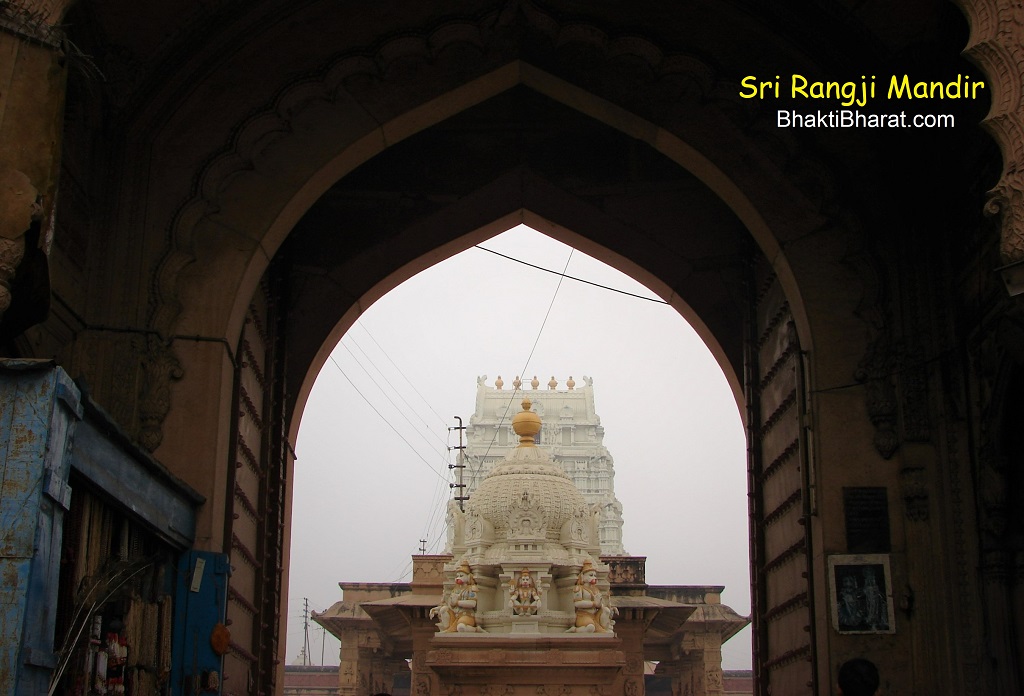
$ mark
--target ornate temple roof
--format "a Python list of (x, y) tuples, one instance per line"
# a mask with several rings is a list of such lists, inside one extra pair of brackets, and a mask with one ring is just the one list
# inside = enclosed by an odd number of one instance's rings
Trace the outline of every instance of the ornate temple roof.
[(506, 562), (524, 560), (537, 556), (568, 563), (582, 563), (584, 557), (601, 555), (595, 514), (569, 476), (556, 465), (547, 451), (535, 445), (534, 438), (541, 430), (541, 419), (531, 408), (531, 401), (527, 398), (522, 401), (522, 410), (512, 418), (512, 426), (520, 441), (481, 483), (467, 505), (464, 517), (459, 514), (453, 550), (477, 562)]

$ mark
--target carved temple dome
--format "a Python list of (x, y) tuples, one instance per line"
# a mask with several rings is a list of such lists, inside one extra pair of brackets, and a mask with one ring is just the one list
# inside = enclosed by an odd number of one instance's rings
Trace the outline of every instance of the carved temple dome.
[(521, 411), (512, 418), (512, 426), (521, 442), (480, 484), (468, 504), (466, 513), (470, 515), (479, 514), (493, 526), (495, 540), (508, 543), (533, 541), (544, 546), (563, 546), (565, 541), (575, 540), (578, 545), (590, 546), (597, 539), (591, 539), (589, 507), (570, 477), (555, 464), (548, 452), (534, 445), (534, 437), (540, 432), (541, 420), (532, 410), (529, 399), (524, 399)]

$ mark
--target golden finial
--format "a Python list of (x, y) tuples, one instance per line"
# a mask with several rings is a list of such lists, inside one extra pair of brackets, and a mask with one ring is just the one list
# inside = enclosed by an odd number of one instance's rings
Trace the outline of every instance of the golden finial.
[(496, 380), (495, 381), (495, 387), (497, 390), (501, 390), (503, 386), (504, 383), (500, 375), (498, 375)]
[(531, 447), (535, 446), (535, 436), (541, 431), (541, 419), (537, 414), (531, 411), (532, 404), (529, 398), (524, 398), (521, 405), (523, 410), (513, 416), (511, 423), (514, 430), (520, 439), (519, 447)]
[(549, 390), (555, 390), (557, 387), (558, 383), (554, 376), (552, 376), (548, 383), (548, 386)]
[(570, 375), (566, 383), (567, 388), (571, 391), (574, 390), (575, 384), (576, 384), (571, 375)]
[(518, 374), (513, 382), (513, 387), (517, 390), (518, 390), (522, 387), (522, 382), (519, 375)]
[(532, 380), (531, 382), (531, 386), (534, 390), (538, 388), (540, 383), (536, 375), (534, 375)]

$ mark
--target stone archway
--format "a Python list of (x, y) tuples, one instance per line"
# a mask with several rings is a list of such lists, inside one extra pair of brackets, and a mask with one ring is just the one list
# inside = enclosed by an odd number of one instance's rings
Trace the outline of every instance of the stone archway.
[[(155, 334), (174, 337), (171, 348), (157, 345), (146, 363), (147, 388), (141, 410), (143, 433), (163, 460), (179, 462), (178, 472), (198, 489), (213, 493), (199, 523), (201, 542), (214, 548), (235, 549), (253, 566), (261, 565), (253, 543), (234, 537), (229, 521), (240, 503), (233, 502), (239, 449), (250, 464), (265, 455), (247, 441), (240, 449), (233, 413), (254, 412), (273, 397), (252, 400), (252, 388), (241, 395), (238, 367), (262, 362), (244, 358), (245, 345), (274, 344), (265, 337), (242, 334), (247, 321), (255, 327), (261, 315), (251, 308), (270, 305), (264, 273), (301, 217), (339, 180), (373, 158), (481, 104), (518, 88), (537, 94), (659, 154), (693, 177), (756, 242), (781, 286), (798, 299), (798, 282), (782, 246), (794, 240), (796, 253), (815, 255), (823, 221), (810, 198), (777, 167), (778, 151), (766, 152), (728, 117), (728, 99), (671, 102), (661, 124), (624, 108), (621, 95), (601, 95), (518, 58), (425, 98), (402, 72), (389, 69), (416, 54), (417, 43), (400, 40), (378, 51), (387, 57), (385, 68), (350, 57), (337, 62), (318, 76), (283, 88), (272, 106), (237, 125), (230, 148), (209, 159), (196, 181), (194, 197), (177, 210), (156, 277), (148, 325)], [(562, 42), (605, 53), (610, 68), (642, 62), (643, 70), (676, 81), (682, 90), (722, 94), (706, 66), (687, 58), (667, 59), (644, 41), (605, 42), (575, 28), (543, 26), (543, 32)], [(741, 303), (733, 308), (728, 338), (701, 318), (716, 316), (709, 301), (700, 310), (689, 307), (688, 293), (669, 278), (694, 271), (682, 268), (651, 273), (691, 322), (707, 328), (703, 337), (717, 352), (740, 398), (744, 335)], [(410, 101), (383, 123), (363, 117), (366, 108), (342, 88), (352, 75), (409, 95)], [(398, 263), (371, 266), (376, 275), (340, 314), (350, 316), (429, 255), (445, 254), (449, 242), (442, 238)], [(786, 307), (806, 349), (813, 345), (813, 333), (802, 303), (796, 299)], [(254, 618), (271, 609), (252, 595), (275, 591), (243, 589), (236, 596)], [(323, 359), (324, 334), (298, 368), (305, 383)], [(566, 225), (554, 209), (540, 212), (545, 219), (580, 230), (587, 206), (567, 198), (562, 207), (577, 208), (575, 224)], [(539, 201), (511, 199), (513, 208), (534, 209), (549, 191), (560, 194), (539, 177), (533, 190)], [(278, 417), (293, 431), (297, 428), (303, 388)], [(605, 235), (631, 235), (630, 223), (607, 215)], [(616, 266), (631, 255), (657, 256), (657, 243), (646, 254), (635, 248), (614, 252)], [(455, 46), (483, 30), (464, 27), (448, 37)], [(267, 455), (277, 467), (287, 448), (275, 444)], [(719, 296), (728, 305), (743, 292), (734, 289)], [(700, 152), (680, 135), (703, 138)], [(837, 238), (836, 228), (825, 228), (824, 237)], [(496, 210), (482, 218), (505, 216), (507, 210)], [(644, 269), (644, 262), (630, 261), (631, 270)], [(263, 660), (250, 649), (247, 660)], [(328, 321), (337, 332), (338, 315)]]
[[(699, 319), (702, 313), (714, 321), (705, 332), (710, 342), (728, 334), (730, 342), (719, 349), (720, 358), (732, 374), (734, 387), (741, 387), (738, 372), (746, 336), (744, 284), (753, 282), (744, 275), (756, 248), (751, 242), (735, 247), (748, 233), (727, 208), (692, 175), (672, 163), (680, 178), (670, 197), (677, 198), (694, 185), (703, 197), (695, 199), (721, 217), (719, 239), (711, 245), (731, 244), (731, 261), (715, 271), (720, 274), (730, 266), (735, 276), (732, 317), (727, 323), (707, 311), (706, 299), (696, 311), (686, 305), (685, 281), (671, 279), (673, 266), (659, 266), (655, 258), (665, 241), (644, 237), (644, 227), (603, 211), (619, 194), (608, 194), (604, 205), (594, 205), (551, 181), (543, 169), (516, 167), (481, 185), (472, 182), (463, 192), (458, 174), (449, 172), (454, 192), (434, 191), (431, 195), (446, 202), (436, 210), (431, 207), (431, 197), (410, 189), (407, 193), (412, 211), (395, 233), (377, 235), (376, 219), (359, 217), (366, 196), (381, 194), (371, 186), (392, 177), (387, 172), (416, 170), (429, 160), (422, 156), (414, 136), (397, 145), (338, 182), (337, 190), (325, 194), (296, 226), (291, 238), (281, 247), (282, 258), (296, 260), (304, 269), (283, 273), (290, 277), (300, 274), (298, 295), (315, 298), (314, 302), (292, 294), (291, 309), (299, 318), (284, 332), (293, 364), (289, 383), (309, 382), (325, 359), (325, 351), (369, 303), (416, 270), (464, 248), (488, 231), (478, 225), (495, 217), (544, 216), (547, 228), (588, 229), (588, 237), (577, 234), (572, 238), (588, 240), (598, 257), (638, 275), (647, 274), (680, 309)], [(766, 354), (766, 368), (775, 366), (774, 376), (790, 369), (782, 364), (799, 353), (788, 332), (794, 325), (787, 304), (774, 304), (758, 332), (782, 330), (786, 340), (774, 341), (786, 349), (782, 355)], [(778, 500), (766, 499), (763, 505), (780, 520), (792, 513), (787, 522), (773, 527), (777, 530), (792, 526), (801, 540), (805, 531), (796, 523), (801, 508), (792, 501), (805, 498), (796, 489), (786, 488)], [(809, 607), (810, 592), (780, 590), (772, 600), (775, 604), (787, 603), (786, 618), (800, 622), (795, 634), (805, 636), (800, 629), (809, 619), (800, 620), (798, 610)], [(798, 466), (803, 461), (800, 447), (786, 438), (778, 452), (767, 448), (761, 458), (775, 467)], [(355, 221), (369, 230), (366, 238), (376, 240), (366, 248), (358, 237), (339, 252), (329, 233)], [(801, 410), (793, 408), (782, 414), (766, 399), (765, 421), (792, 420), (792, 426), (776, 431), (799, 437)], [(671, 161), (663, 155), (651, 150), (646, 166), (657, 169)], [(810, 644), (774, 650), (781, 656), (798, 649), (800, 658), (814, 654)], [(801, 556), (791, 552), (781, 559), (772, 558), (780, 568)], [(807, 671), (792, 682), (804, 689), (813, 671)], [(788, 670), (795, 661), (786, 658), (771, 668)], [(349, 208), (354, 218), (332, 217)], [(605, 136), (610, 129), (602, 123), (595, 126)], [(642, 259), (647, 266), (629, 260), (625, 254)], [(795, 376), (786, 389), (792, 391), (800, 378)], [(462, 126), (447, 125), (446, 131), (463, 131)], [(684, 277), (697, 272), (679, 267)], [(784, 549), (795, 545), (794, 538), (781, 545)], [(785, 461), (776, 462), (782, 449), (786, 451)], [(498, 158), (498, 153), (488, 148), (487, 157)], [(535, 99), (524, 95), (512, 95), (516, 99)], [(781, 321), (774, 315), (780, 310), (785, 314)], [(808, 542), (800, 541), (800, 548), (811, 548)], [(611, 140), (606, 141), (610, 150), (616, 150)], [(418, 214), (416, 206), (421, 205), (426, 212)], [(478, 118), (493, 117), (493, 110)], [(783, 296), (777, 292), (772, 295), (774, 301)], [(300, 387), (296, 404), (303, 399)]]
[[(276, 249), (310, 204), (336, 180), (387, 146), (449, 116), (520, 84), (533, 89), (659, 151), (695, 175), (727, 203), (751, 233), (776, 272), (788, 295), (799, 297), (797, 280), (782, 249), (789, 239), (804, 244), (812, 237), (839, 239), (843, 234), (824, 220), (813, 205), (777, 167), (767, 153), (735, 162), (736, 143), (746, 141), (750, 153), (758, 152), (758, 145), (740, 131), (723, 128), (723, 113), (705, 106), (705, 113), (684, 116), (712, 128), (723, 161), (734, 160), (730, 169), (721, 167), (671, 131), (528, 65), (517, 61), (420, 105), (395, 119), (393, 125), (375, 126), (365, 133), (349, 134), (350, 143), (325, 160), (324, 136), (335, 114), (326, 109), (304, 130), (291, 129), (286, 135), (274, 130), (280, 117), (273, 114), (251, 119), (237, 139), (239, 148), (261, 142), (260, 157), (271, 163), (267, 177), (260, 174), (259, 158), (250, 153), (231, 152), (214, 159), (201, 178), (200, 195), (179, 210), (172, 234), (172, 247), (164, 254), (157, 280), (157, 299), (151, 325), (162, 335), (222, 336), (229, 342), (241, 326), (249, 295)], [(292, 189), (268, 190), (282, 157), (309, 168), (312, 150), (319, 150), (320, 167), (290, 182)], [(801, 302), (796, 301), (792, 311), (802, 343), (811, 347), (814, 338)], [(202, 260), (195, 256), (193, 247), (199, 239), (205, 248)], [(211, 298), (235, 298), (230, 306)], [(245, 230), (242, 238), (225, 230)], [(798, 202), (794, 205), (779, 206), (779, 200)], [(257, 217), (264, 207), (272, 216)], [(296, 97), (304, 107), (313, 102)], [(845, 275), (846, 269), (836, 268), (836, 275)], [(169, 442), (160, 451), (170, 453)]]
[[(792, 327), (805, 351), (813, 346), (813, 332), (788, 255), (793, 253), (832, 279), (848, 274), (842, 267), (823, 267), (820, 251), (842, 245), (843, 233), (819, 214), (809, 197), (776, 166), (777, 152), (769, 153), (730, 121), (718, 102), (675, 103), (663, 126), (527, 62), (515, 60), (428, 99), (413, 102), (386, 123), (365, 122), (350, 129), (331, 129), (353, 104), (321, 97), (337, 88), (324, 86), (366, 66), (349, 60), (320, 80), (286, 89), (271, 111), (253, 117), (240, 126), (231, 150), (213, 159), (200, 177), (197, 196), (179, 210), (157, 279), (157, 304), (150, 318), (155, 331), (165, 335), (222, 337), (238, 357), (244, 352), (237, 338), (246, 320), (260, 324), (251, 307), (269, 305), (262, 274), (318, 200), (360, 167), (471, 110), (519, 89), (540, 97), (656, 154), (690, 176), (754, 244), (730, 262), (736, 274), (758, 246), (787, 301), (771, 310), (785, 312), (784, 322), (764, 324), (756, 333)], [(198, 420), (219, 421), (229, 402), (247, 403), (253, 394), (236, 391), (241, 382), (221, 345), (182, 339), (173, 350), (184, 374), (204, 373), (204, 381), (186, 380), (173, 386), (158, 457), (197, 464), (187, 477), (200, 489), (233, 491), (246, 467), (229, 468), (238, 450), (253, 452), (245, 460), (264, 458), (251, 436), (240, 443), (241, 426), (208, 430), (202, 438), (190, 426)], [(443, 232), (428, 229), (439, 221), (430, 220), (374, 242), (407, 255), (383, 261), (374, 246), (353, 257), (346, 274), (359, 276), (361, 292), (346, 291), (335, 311), (349, 318), (428, 255), (446, 254), (458, 226)], [(508, 207), (540, 210), (544, 218), (574, 229), (586, 228), (587, 206), (526, 170), (518, 178), (512, 177), (501, 208), (470, 205), (468, 218), (479, 223), (508, 214)], [(704, 335), (732, 376), (735, 392), (740, 393), (744, 344), (749, 340), (743, 316), (747, 311), (738, 281), (730, 299), (728, 288), (687, 315), (708, 327)], [(814, 622), (802, 614), (810, 607), (811, 590), (788, 588), (788, 578), (763, 609), (795, 624), (784, 632), (799, 639), (762, 636), (771, 670), (788, 670), (815, 653), (800, 628)], [(779, 549), (767, 550), (758, 558), (781, 567), (811, 552), (809, 529), (796, 526), (805, 509), (792, 501), (807, 500), (798, 482), (760, 504), (759, 511), (788, 521), (773, 528), (794, 527), (796, 533), (773, 545), (801, 551), (778, 557)], [(262, 568), (257, 551), (258, 525), (238, 535), (229, 521), (221, 546)], [(684, 277), (694, 270), (682, 267), (647, 273), (660, 280), (685, 312), (690, 303)], [(204, 511), (212, 543), (220, 536), (217, 519), (232, 519), (239, 504), (218, 495)], [(642, 49), (638, 53), (688, 80), (707, 79), (706, 68), (691, 61), (672, 63)], [(787, 437), (777, 452), (769, 447), (760, 456), (767, 468), (786, 452), (784, 464), (801, 469), (805, 453)], [(286, 370), (300, 370), (306, 384), (324, 358), (327, 334), (313, 341), (311, 354)], [(664, 239), (643, 250), (643, 244), (625, 244), (615, 258), (655, 256)], [(287, 448), (277, 447), (265, 456), (287, 478)], [(628, 221), (605, 215), (606, 238), (617, 224), (623, 237), (635, 233)], [(783, 353), (766, 357), (765, 370), (800, 353), (787, 343)], [(799, 676), (782, 680), (804, 688), (815, 679), (813, 665)], [(786, 432), (798, 438), (803, 411), (794, 408), (785, 415), (794, 422)], [(269, 608), (250, 603), (245, 612), (258, 627)], [(702, 135), (702, 153), (679, 135), (691, 128)], [(267, 593), (254, 582), (235, 591), (239, 599)], [(277, 414), (292, 432), (298, 427), (298, 409)], [(259, 511), (249, 517), (288, 519), (287, 502), (283, 511)], [(764, 418), (778, 422), (777, 404), (766, 402)], [(253, 665), (263, 660), (252, 647), (240, 650)], [(634, 50), (613, 55), (614, 60), (636, 60)], [(273, 401), (269, 393), (239, 414)], [(210, 384), (220, 384), (219, 400), (209, 400)], [(720, 315), (710, 308), (716, 303), (733, 308)], [(558, 208), (572, 212), (569, 224), (559, 218)], [(467, 190), (486, 200), (486, 186)], [(459, 219), (464, 235), (475, 228)], [(401, 242), (403, 233), (414, 242), (407, 249)], [(799, 391), (800, 376), (786, 388)], [(714, 258), (715, 237), (706, 233)], [(339, 316), (327, 320), (336, 333)], [(635, 270), (652, 261), (631, 262)], [(286, 330), (294, 349), (296, 333)], [(408, 86), (391, 85), (399, 95)], [(258, 338), (244, 333), (250, 346)], [(300, 410), (303, 390), (294, 403)]]
[[(906, 563), (898, 572), (926, 588), (898, 655), (915, 653), (915, 685), (982, 683), (976, 663), (940, 679), (926, 666), (954, 664), (961, 649), (938, 640), (948, 616), (935, 608), (953, 605), (964, 641), (975, 644), (972, 538), (968, 469), (976, 464), (954, 404), (943, 404), (933, 426), (903, 432), (901, 397), (920, 417), (929, 374), (933, 393), (957, 388), (951, 370), (922, 362), (918, 376), (894, 384), (900, 338), (916, 341), (926, 324), (936, 331), (921, 344), (938, 357), (967, 346), (962, 328), (943, 306), (963, 288), (930, 299), (927, 274), (958, 284), (965, 275), (988, 276), (987, 236), (974, 225), (970, 184), (926, 189), (947, 179), (925, 171), (942, 163), (923, 146), (901, 154), (924, 162), (904, 182), (884, 174), (893, 150), (876, 143), (858, 152), (859, 141), (832, 143), (834, 163), (868, 155), (843, 178), (843, 166), (823, 167), (815, 159), (829, 148), (765, 128), (765, 113), (737, 103), (735, 84), (679, 48), (695, 44), (735, 72), (756, 58), (801, 56), (801, 67), (861, 69), (838, 57), (889, 56), (889, 39), (910, 52), (919, 48), (895, 31), (901, 19), (870, 17), (863, 7), (785, 17), (743, 3), (711, 9), (689, 26), (667, 23), (663, 42), (636, 37), (662, 34), (657, 25), (597, 7), (583, 17), (565, 4), (510, 2), (499, 6), (467, 2), (466, 17), (441, 17), (411, 2), (394, 6), (396, 23), (383, 27), (322, 22), (337, 32), (284, 66), (273, 58), (290, 20), (310, 28), (329, 13), (326, 3), (261, 3), (251, 13), (206, 2), (196, 21), (174, 17), (171, 42), (153, 41), (155, 21), (139, 32), (119, 26), (116, 1), (83, 7), (85, 45), (111, 49), (115, 88), (91, 105), (111, 110), (98, 121), (71, 125), (65, 152), (72, 163), (101, 132), (111, 160), (76, 173), (103, 186), (85, 187), (69, 219), (89, 221), (90, 270), (74, 269), (74, 245), (61, 252), (58, 295), (69, 303), (39, 345), (20, 338), (20, 354), (64, 354), (75, 372), (92, 380), (119, 422), (210, 498), (200, 520), (200, 545), (219, 550), (228, 545), (224, 528), (238, 344), (251, 297), (294, 226), (337, 181), (401, 144), (513, 89), (530, 90), (644, 144), (690, 172), (731, 209), (776, 270), (805, 362), (821, 502), (807, 522), (825, 537), (815, 563), (844, 548), (841, 487), (886, 482), (908, 509), (893, 532), (903, 540)], [(1020, 20), (1011, 2), (962, 2), (974, 31), (968, 55), (984, 67), (995, 87), (989, 126), (1004, 154), (1003, 173), (990, 208), (1001, 215), (1002, 270), (1012, 291), (1020, 250)], [(19, 152), (18, 170), (44, 173), (38, 190), (49, 190), (57, 159), (52, 133), (62, 93), (59, 59), (58, 47), (7, 25), (6, 44), (27, 47), (41, 60), (14, 70), (22, 85), (49, 84), (40, 113), (7, 109), (4, 119), (49, 145)], [(937, 248), (959, 257), (963, 245), (952, 231), (938, 248), (931, 231), (898, 236), (916, 224), (938, 230), (956, 224), (977, 247), (946, 265), (927, 258)], [(955, 191), (958, 219), (902, 212), (904, 184), (913, 199), (937, 205)], [(875, 246), (907, 262), (917, 280), (873, 257)], [(825, 650), (833, 661), (861, 646), (840, 635)], [(921, 55), (955, 62), (959, 46), (925, 46)], [(362, 295), (397, 268), (381, 263)], [(8, 277), (18, 251), (5, 242), (3, 274)], [(928, 526), (928, 497), (948, 511)], [(961, 168), (984, 180), (986, 166), (964, 159)], [(856, 16), (851, 35), (834, 33), (848, 14)], [(931, 542), (948, 553), (949, 560), (921, 553)], [(947, 585), (931, 579), (953, 568), (958, 580)], [(735, 36), (756, 39), (729, 56)], [(813, 605), (828, 606), (824, 588), (817, 585)], [(925, 10), (926, 18), (941, 23), (945, 10)], [(672, 288), (677, 274), (655, 273)], [(983, 311), (1005, 311), (988, 297)], [(740, 342), (719, 338), (726, 354)], [(900, 441), (915, 443), (904, 461)], [(138, 62), (118, 40), (143, 53)], [(628, 259), (637, 251), (616, 247), (616, 254)], [(851, 188), (847, 199), (829, 189)], [(826, 664), (817, 681), (830, 682)], [(956, 33), (937, 31), (940, 43)]]
[[(683, 114), (679, 117), (710, 125), (725, 159), (734, 161), (729, 175), (672, 132), (528, 64), (515, 61), (412, 108), (389, 123), (346, 134), (349, 145), (339, 144), (340, 134), (327, 135), (337, 119), (337, 108), (315, 96), (332, 90), (305, 82), (291, 89), (275, 105), (275, 111), (252, 118), (241, 128), (233, 150), (214, 159), (200, 179), (199, 196), (180, 210), (172, 234), (172, 247), (163, 257), (158, 285), (160, 299), (152, 315), (153, 326), (160, 334), (214, 336), (233, 344), (249, 303), (247, 299), (286, 231), (329, 184), (392, 142), (399, 142), (457, 112), (522, 84), (650, 146), (693, 171), (717, 194), (728, 199), (733, 210), (756, 235), (783, 284), (795, 292), (795, 281), (780, 248), (787, 236), (807, 242), (810, 230), (822, 222), (806, 203), (782, 207), (776, 201), (797, 194), (766, 154), (754, 158), (762, 170), (734, 157), (737, 141), (746, 140), (756, 153), (756, 146), (739, 131), (723, 128), (722, 114), (714, 107), (702, 106), (704, 114)], [(179, 444), (164, 440), (157, 454), (172, 460), (201, 461), (198, 450), (216, 451), (215, 462), (227, 462), (231, 443), (222, 431), (215, 441), (202, 442), (187, 425), (196, 417), (190, 405), (201, 402), (211, 409), (207, 417), (215, 421), (219, 407), (193, 390), (208, 391), (209, 381), (174, 385), (164, 432), (181, 433)], [(220, 348), (214, 344), (178, 342), (174, 349), (186, 374), (200, 365), (210, 378), (222, 384), (223, 405), (231, 366)], [(794, 303), (794, 319), (807, 347), (813, 342), (800, 302)], [(227, 475), (205, 467), (199, 488)], [(290, 108), (290, 129), (280, 130), (280, 109)], [(730, 175), (757, 191), (762, 200), (757, 204)], [(739, 343), (733, 343), (732, 374), (739, 373)], [(775, 215), (775, 225), (785, 231), (777, 241), (766, 219)], [(298, 177), (285, 163), (301, 163), (307, 178)], [(687, 62), (682, 70), (688, 75), (700, 74), (701, 66)], [(289, 170), (289, 177), (272, 184), (276, 171)], [(212, 364), (220, 364), (220, 378), (208, 373)], [(258, 219), (261, 210), (273, 211), (275, 216)], [(220, 516), (216, 504), (209, 509), (213, 520)], [(772, 190), (760, 190), (764, 181), (773, 181)], [(197, 242), (204, 246), (201, 258), (194, 253)], [(186, 410), (176, 410), (174, 404), (190, 404)], [(341, 148), (335, 156), (327, 145)], [(327, 73), (338, 80), (339, 72)]]
[[(158, 297), (151, 324), (162, 334), (187, 333), (235, 335), (241, 324), (248, 296), (277, 249), (309, 207), (338, 179), (390, 146), (449, 117), (521, 84), (654, 148), (696, 176), (727, 204), (745, 226), (774, 268), (789, 295), (799, 297), (798, 285), (783, 249), (787, 240), (801, 238), (824, 222), (809, 199), (773, 163), (768, 153), (759, 153), (756, 167), (749, 161), (722, 166), (742, 140), (750, 153), (757, 153), (761, 146), (738, 130), (722, 129), (724, 115), (712, 107), (688, 118), (698, 118), (706, 125), (714, 124), (719, 155), (703, 141), (704, 154), (671, 129), (659, 125), (522, 61), (514, 61), (426, 102), (415, 105), (388, 123), (347, 134), (348, 142), (326, 137), (334, 112), (315, 113), (322, 93), (331, 87), (300, 84), (287, 91), (288, 97), (312, 113), (306, 129), (280, 133), (280, 113), (264, 113), (243, 124), (234, 150), (216, 157), (204, 172), (198, 194), (178, 211), (173, 229), (171, 247), (163, 255), (157, 281)], [(247, 231), (241, 257), (234, 246), (216, 251), (202, 263), (217, 267), (215, 271), (189, 272), (186, 284), (180, 284), (179, 274), (197, 261), (193, 254), (195, 240), (220, 236), (223, 229)], [(300, 161), (307, 172), (277, 192), (267, 188), (284, 182), (272, 179), (285, 160), (290, 167)], [(795, 317), (803, 343), (810, 345), (813, 337), (804, 310), (797, 308)], [(235, 296), (234, 305), (211, 307), (207, 298)], [(786, 209), (776, 203), (781, 197), (799, 203)], [(268, 210), (262, 215), (246, 202), (255, 200)], [(269, 162), (267, 175), (261, 176), (261, 161)], [(201, 305), (206, 316), (194, 316), (195, 307)], [(686, 66), (688, 71), (698, 72), (703, 66)], [(764, 191), (763, 181), (774, 182)], [(794, 216), (803, 205), (802, 218)]]

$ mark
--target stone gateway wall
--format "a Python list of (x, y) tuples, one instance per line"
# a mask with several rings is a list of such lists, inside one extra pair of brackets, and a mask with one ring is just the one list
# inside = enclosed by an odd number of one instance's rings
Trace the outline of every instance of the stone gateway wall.
[[(62, 2), (0, 5), (0, 356), (53, 360), (89, 390), (126, 438), (199, 496), (190, 551), (232, 555), (235, 638), (225, 693), (244, 693), (281, 684), (284, 646), (275, 643), (287, 586), (291, 453), (307, 394), (331, 347), (371, 303), (415, 272), (523, 221), (643, 281), (691, 323), (721, 364), (748, 426), (757, 694), (783, 683), (795, 693), (826, 693), (843, 661), (857, 655), (877, 661), (888, 693), (1021, 693), (1020, 491), (1021, 286), (1023, 32), (1019, 6), (1007, 0), (877, 4), (815, 3), (794, 11), (775, 3), (647, 0), (628, 6), (548, 0), (466, 0), (455, 5), (384, 0), (372, 14), (349, 2)], [(827, 82), (908, 75), (911, 82), (985, 81), (978, 98), (882, 100), (861, 108), (954, 117), (951, 128), (791, 128), (778, 125), (778, 112), (840, 109), (835, 100), (745, 97), (744, 79), (775, 81), (795, 74)], [(243, 342), (253, 296), (273, 277), (283, 347), (262, 403), (265, 440), (254, 448), (240, 388), (252, 377)], [(838, 615), (845, 569), (859, 564), (885, 569), (885, 630)], [(237, 445), (241, 430), (247, 447), (277, 473), (261, 482), (254, 521), (229, 482), (248, 485)], [(24, 650), (25, 631), (8, 638), (10, 656)], [(44, 671), (54, 655), (31, 653)], [(0, 503), (18, 508), (7, 488)], [(23, 605), (20, 590), (4, 606)]]

